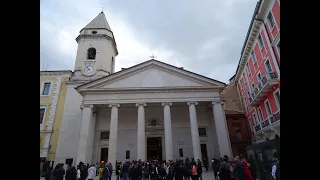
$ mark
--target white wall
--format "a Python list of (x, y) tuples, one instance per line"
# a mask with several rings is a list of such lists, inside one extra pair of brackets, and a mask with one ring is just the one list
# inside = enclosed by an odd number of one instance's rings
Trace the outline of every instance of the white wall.
[(56, 153), (55, 160), (55, 164), (61, 163), (65, 163), (66, 158), (74, 158), (73, 162), (76, 163), (76, 159), (79, 140), (79, 135), (81, 124), (81, 120), (82, 112), (80, 108), (81, 103), (82, 99), (81, 95), (77, 93), (74, 88), (78, 85), (73, 84), (69, 84), (67, 88), (65, 103), (64, 108), (59, 136)]

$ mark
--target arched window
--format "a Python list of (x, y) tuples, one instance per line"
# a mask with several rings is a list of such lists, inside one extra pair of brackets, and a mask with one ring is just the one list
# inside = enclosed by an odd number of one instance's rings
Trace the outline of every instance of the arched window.
[(96, 57), (96, 49), (92, 47), (88, 49), (87, 54), (87, 59), (95, 59)]

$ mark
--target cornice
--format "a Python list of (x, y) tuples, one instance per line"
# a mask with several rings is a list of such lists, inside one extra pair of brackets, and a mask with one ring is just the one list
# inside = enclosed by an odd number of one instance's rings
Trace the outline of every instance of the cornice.
[(111, 88), (105, 89), (101, 88), (97, 89), (77, 89), (77, 91), (81, 94), (106, 94), (115, 93), (119, 94), (124, 93), (124, 94), (129, 93), (163, 93), (182, 92), (219, 92), (218, 90), (224, 87), (156, 87), (154, 88)]
[(71, 77), (71, 76), (73, 72), (71, 71), (40, 71), (40, 77), (50, 77), (54, 76), (54, 77), (58, 76), (67, 77)]

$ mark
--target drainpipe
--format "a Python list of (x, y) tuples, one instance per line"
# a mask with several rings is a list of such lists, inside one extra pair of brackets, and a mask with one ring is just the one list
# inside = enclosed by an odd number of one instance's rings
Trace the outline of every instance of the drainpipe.
[[(255, 17), (255, 20), (263, 23), (264, 27), (266, 30), (267, 38), (271, 46), (271, 48), (274, 54), (274, 51), (272, 45), (271, 39), (269, 33), (267, 32), (267, 28), (264, 21), (260, 19), (256, 19)], [(280, 66), (278, 62), (278, 59), (276, 55), (274, 55), (276, 59), (276, 62), (279, 68), (280, 71)]]

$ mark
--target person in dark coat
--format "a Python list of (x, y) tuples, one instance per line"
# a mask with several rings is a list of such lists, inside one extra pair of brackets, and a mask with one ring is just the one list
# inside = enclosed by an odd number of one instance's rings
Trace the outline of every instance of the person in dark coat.
[(142, 175), (140, 168), (137, 166), (137, 162), (134, 162), (133, 168), (132, 166), (130, 170), (131, 180), (139, 180)]
[(202, 164), (200, 160), (198, 158), (197, 161), (197, 171), (199, 179), (202, 180)]
[(234, 160), (236, 164), (234, 172), (236, 175), (238, 179), (239, 180), (245, 180), (246, 178), (244, 170), (244, 167), (238, 156), (234, 159)]
[(174, 169), (174, 174), (175, 180), (183, 180), (183, 164), (181, 161)]
[(123, 177), (123, 180), (129, 180), (129, 174), (130, 166), (129, 162), (125, 162), (122, 167), (121, 173)]
[(226, 162), (222, 162), (220, 166), (219, 176), (220, 180), (232, 180), (230, 175), (231, 171), (228, 169), (227, 164)]
[(108, 166), (106, 165), (103, 171), (102, 179), (105, 180), (109, 180), (110, 176), (110, 174), (111, 174)]
[(166, 172), (165, 168), (164, 168), (162, 163), (159, 163), (157, 170), (158, 172), (158, 179), (160, 180), (164, 180), (166, 177)]
[(80, 180), (86, 180), (86, 179), (88, 175), (88, 173), (87, 169), (88, 171), (87, 167), (84, 163), (80, 162), (79, 164), (80, 170)]
[(65, 180), (76, 180), (77, 172), (77, 171), (75, 167), (70, 165), (67, 170), (66, 173)]
[(55, 180), (63, 180), (65, 173), (65, 171), (63, 167), (65, 165), (62, 163), (60, 164), (58, 164), (55, 169), (53, 173), (53, 174), (55, 178)]
[(212, 168), (214, 173), (215, 179), (217, 179), (218, 165), (218, 158), (217, 160), (214, 156), (211, 161), (212, 164)]
[(273, 161), (272, 172), (271, 172), (273, 179), (278, 180), (280, 180), (280, 164), (278, 159), (276, 158), (274, 158)]
[(154, 164), (151, 164), (150, 169), (149, 173), (150, 171), (150, 178), (151, 180), (155, 180), (156, 174), (157, 176), (156, 172), (156, 168)]
[(52, 173), (52, 167), (49, 167), (47, 172), (46, 175), (45, 179), (48, 180), (50, 180), (50, 177)]

